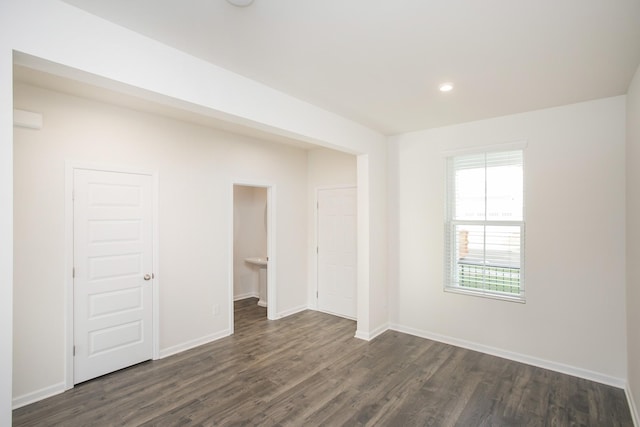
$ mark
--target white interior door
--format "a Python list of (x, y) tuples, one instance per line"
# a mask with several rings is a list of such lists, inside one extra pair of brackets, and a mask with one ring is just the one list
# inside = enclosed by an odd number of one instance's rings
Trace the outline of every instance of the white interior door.
[(146, 175), (78, 169), (74, 169), (74, 294), (74, 383), (78, 383), (152, 358), (152, 301), (153, 283), (152, 260), (152, 176)]
[(356, 271), (357, 256), (357, 193), (356, 188), (343, 188), (339, 189), (324, 189), (318, 191), (318, 310), (354, 319), (357, 313), (357, 275)]

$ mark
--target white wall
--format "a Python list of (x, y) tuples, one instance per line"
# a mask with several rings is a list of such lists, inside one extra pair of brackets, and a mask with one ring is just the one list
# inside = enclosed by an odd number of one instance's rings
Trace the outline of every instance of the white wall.
[(246, 262), (245, 259), (251, 257), (267, 257), (267, 226), (266, 222), (267, 194), (266, 188), (234, 185), (234, 258), (233, 262), (234, 268), (234, 299), (239, 299), (251, 297), (258, 297), (259, 287), (259, 267)]
[(316, 296), (317, 284), (317, 192), (318, 188), (336, 187), (357, 186), (357, 158), (353, 155), (328, 149), (318, 148), (320, 149), (309, 150), (307, 155), (308, 169), (307, 186), (308, 212), (308, 240), (309, 244), (308, 255), (308, 307), (317, 309), (317, 300)]
[[(13, 184), (13, 131), (12, 124), (13, 120), (12, 101), (10, 96), (0, 96), (0, 237), (0, 291), (0, 425), (11, 425), (12, 393), (12, 349), (13, 311), (12, 307), (13, 297)], [(2, 93), (10, 93), (8, 89), (12, 87), (12, 65), (10, 61), (0, 59), (0, 86)], [(0, 58), (9, 58), (11, 54), (10, 49), (1, 41), (3, 38), (0, 32)], [(2, 4), (0, 4), (0, 16), (4, 15)]]
[[(71, 68), (51, 70), (120, 90), (136, 93), (144, 97), (270, 132), (366, 156), (368, 168), (357, 175), (361, 191), (360, 216), (365, 219), (359, 226), (359, 273), (359, 285), (365, 292), (360, 292), (358, 329), (365, 333), (385, 322), (386, 316), (386, 285), (386, 249), (385, 138), (380, 134), (341, 117), (183, 53), (72, 7), (58, 0), (4, 0), (0, 5), (0, 93), (11, 94), (13, 53), (15, 51)], [(0, 364), (0, 423), (9, 424), (11, 419), (11, 312), (12, 260), (13, 242), (11, 237), (0, 239), (0, 275), (2, 290), (0, 301)], [(0, 173), (0, 230), (4, 236), (12, 236), (12, 102), (11, 96), (0, 97), (0, 152), (3, 166)]]
[[(624, 186), (625, 96), (578, 104), (401, 135), (390, 139), (390, 187), (391, 225), (393, 264), (391, 320), (394, 328), (500, 354), (621, 386), (626, 378), (625, 335), (625, 203)], [(528, 147), (525, 151), (525, 204), (526, 238), (525, 244), (526, 304), (522, 304), (443, 292), (444, 161), (442, 151), (475, 146), (489, 145), (527, 139)]]
[[(14, 311), (14, 399), (63, 382), (64, 359), (64, 204), (65, 161), (87, 162), (159, 171), (159, 216), (160, 270), (157, 275), (160, 285), (160, 354), (229, 332), (229, 235), (231, 227), (232, 180), (242, 179), (272, 182), (277, 186), (277, 253), (278, 313), (307, 305), (306, 235), (298, 232), (307, 226), (306, 190), (307, 152), (298, 148), (255, 140), (161, 117), (18, 84), (14, 93), (16, 107), (44, 114), (44, 128), (40, 131), (15, 128), (14, 201), (15, 216)], [(213, 304), (220, 305), (220, 315), (213, 316)]]
[(626, 135), (627, 139), (626, 152), (626, 171), (627, 185), (626, 189), (627, 205), (626, 217), (627, 281), (626, 294), (627, 332), (628, 394), (632, 396), (631, 403), (636, 422), (640, 423), (640, 354), (640, 211), (640, 160), (640, 66), (629, 88), (627, 96), (626, 113)]
[[(385, 152), (374, 151), (367, 155), (359, 155), (357, 159), (358, 207), (358, 249), (357, 324), (356, 337), (367, 340), (372, 339), (388, 328), (389, 314), (388, 296), (389, 295), (387, 269), (389, 254), (387, 243), (388, 208), (387, 189), (387, 155), (385, 146)], [(362, 260), (371, 260), (367, 264)]]

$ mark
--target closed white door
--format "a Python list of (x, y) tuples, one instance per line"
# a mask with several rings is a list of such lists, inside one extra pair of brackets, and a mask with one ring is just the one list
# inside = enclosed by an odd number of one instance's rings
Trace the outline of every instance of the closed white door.
[(357, 314), (357, 275), (356, 271), (357, 255), (357, 195), (356, 188), (344, 188), (340, 189), (318, 190), (318, 310), (354, 319)]
[(152, 358), (153, 351), (152, 334), (152, 294), (153, 290), (152, 253), (152, 176), (146, 175), (76, 169), (74, 176), (74, 383), (79, 383)]

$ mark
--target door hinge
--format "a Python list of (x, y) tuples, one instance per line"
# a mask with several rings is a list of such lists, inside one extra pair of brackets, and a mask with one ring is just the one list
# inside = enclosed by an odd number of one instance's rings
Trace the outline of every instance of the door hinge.
[(73, 267), (72, 272), (72, 278), (75, 278), (75, 267)]
[(317, 245), (316, 250), (317, 255), (319, 252), (319, 248)]
[(319, 296), (319, 292), (317, 291), (316, 291), (316, 296), (317, 300)]
[(76, 348), (74, 344), (73, 349), (73, 356), (77, 355), (76, 354)]

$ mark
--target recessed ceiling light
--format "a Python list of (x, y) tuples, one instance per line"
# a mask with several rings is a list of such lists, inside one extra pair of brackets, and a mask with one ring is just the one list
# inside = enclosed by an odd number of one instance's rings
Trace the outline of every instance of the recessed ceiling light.
[(445, 82), (447, 83), (443, 83), (439, 86), (439, 90), (442, 92), (448, 92), (452, 90), (453, 90), (453, 84), (449, 82)]
[(253, 0), (227, 0), (229, 3), (235, 6), (240, 7), (245, 7), (251, 5), (253, 2)]

